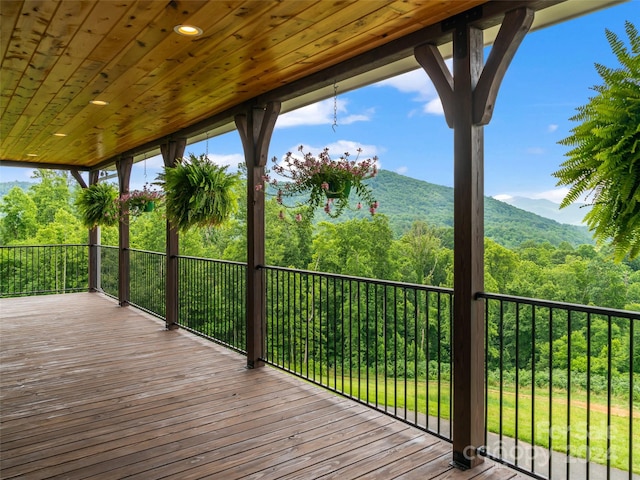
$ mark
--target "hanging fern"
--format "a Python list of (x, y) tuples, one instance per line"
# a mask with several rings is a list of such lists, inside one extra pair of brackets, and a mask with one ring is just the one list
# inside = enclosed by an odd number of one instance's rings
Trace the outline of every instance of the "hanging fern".
[(237, 209), (237, 196), (235, 189), (239, 183), (239, 175), (227, 173), (227, 166), (218, 166), (212, 163), (204, 154), (198, 157), (190, 153), (188, 158), (181, 160), (175, 167), (165, 168), (163, 173), (159, 174), (157, 184), (163, 187), (166, 194), (165, 201), (167, 217), (172, 224), (181, 231), (185, 231), (192, 227), (217, 226), (227, 220)]
[(97, 226), (113, 226), (118, 224), (119, 218), (118, 190), (114, 185), (107, 183), (97, 183), (81, 190), (77, 198), (75, 203), (82, 220), (83, 225), (89, 228), (93, 228)]
[(583, 197), (590, 198), (592, 209), (584, 218), (598, 242), (612, 242), (616, 260), (621, 261), (626, 256), (633, 258), (640, 254), (640, 40), (637, 29), (629, 22), (625, 22), (625, 29), (630, 42), (631, 52), (613, 32), (606, 30), (606, 37), (620, 65), (616, 70), (597, 64), (595, 68), (605, 83), (592, 88), (598, 94), (591, 98), (588, 104), (578, 108), (576, 114), (570, 120), (581, 123), (571, 130), (572, 134), (558, 143), (573, 148), (565, 154), (568, 158), (554, 174), (559, 179), (558, 184), (569, 186), (569, 190), (560, 207), (565, 207)]

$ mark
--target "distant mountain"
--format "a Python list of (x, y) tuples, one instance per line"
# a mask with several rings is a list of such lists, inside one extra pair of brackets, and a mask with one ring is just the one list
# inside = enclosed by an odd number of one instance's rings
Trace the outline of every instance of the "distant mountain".
[(4, 197), (10, 190), (16, 186), (26, 191), (34, 182), (18, 181), (10, 181), (8, 182), (0, 182), (0, 198)]
[[(397, 174), (383, 169), (375, 178), (369, 181), (380, 204), (378, 212), (387, 215), (395, 235), (399, 237), (410, 228), (414, 220), (423, 220), (436, 227), (453, 227), (453, 189)], [(542, 242), (549, 241), (553, 246), (565, 241), (573, 245), (594, 243), (586, 227), (563, 224), (489, 197), (485, 197), (485, 236), (509, 248), (514, 248), (527, 241)], [(15, 182), (0, 182), (0, 198), (15, 186), (27, 190), (33, 182)], [(337, 221), (353, 218), (362, 218), (364, 213), (347, 210)], [(315, 220), (331, 220), (321, 212), (317, 212)]]
[(500, 200), (513, 206), (532, 213), (557, 221), (557, 222), (572, 225), (583, 225), (583, 218), (590, 211), (590, 206), (583, 204), (573, 204), (561, 209), (559, 204), (545, 199), (535, 199), (517, 196), (501, 199)]
[[(414, 220), (424, 220), (435, 226), (453, 226), (453, 189), (404, 176), (383, 169), (376, 177), (369, 182), (380, 205), (378, 211), (387, 215), (395, 234), (399, 236), (409, 229)], [(527, 241), (543, 242), (548, 241), (555, 246), (564, 241), (574, 245), (595, 243), (586, 227), (562, 224), (489, 197), (485, 197), (485, 236), (509, 248), (514, 248)], [(348, 212), (346, 216), (356, 217), (356, 213)], [(318, 213), (317, 218), (322, 218), (322, 214)]]

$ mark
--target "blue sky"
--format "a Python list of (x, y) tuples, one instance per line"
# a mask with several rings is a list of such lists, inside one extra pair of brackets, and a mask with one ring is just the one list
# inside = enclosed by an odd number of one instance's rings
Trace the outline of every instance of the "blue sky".
[[(628, 19), (640, 28), (640, 0), (632, 1), (528, 34), (521, 45), (502, 82), (491, 124), (485, 127), (485, 195), (502, 198), (506, 195), (548, 199), (559, 202), (566, 192), (557, 187), (553, 173), (564, 159), (567, 148), (556, 143), (568, 135), (573, 125), (569, 120), (578, 106), (585, 104), (593, 93), (590, 87), (602, 83), (593, 66), (597, 62), (611, 67), (618, 66), (604, 35), (607, 27), (625, 41), (624, 22)], [(333, 130), (334, 98), (280, 116), (270, 146), (270, 156), (280, 157), (302, 144), (315, 152), (327, 146), (336, 154), (361, 148), (367, 157), (377, 155), (382, 168), (440, 185), (453, 186), (453, 134), (446, 124), (437, 95), (425, 72), (418, 70), (351, 92), (341, 93), (338, 85), (337, 110), (337, 127)], [(235, 166), (244, 159), (239, 136), (236, 131), (189, 146), (186, 151), (198, 154), (206, 152), (217, 162)], [(163, 164), (159, 158), (151, 158), (135, 165), (132, 175), (132, 188), (140, 188), (145, 181), (152, 182)], [(29, 180), (32, 170), (1, 167), (0, 180)]]

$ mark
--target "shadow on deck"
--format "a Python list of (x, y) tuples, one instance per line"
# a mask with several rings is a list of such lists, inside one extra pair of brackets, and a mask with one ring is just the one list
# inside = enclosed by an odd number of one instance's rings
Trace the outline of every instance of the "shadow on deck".
[(244, 357), (184, 331), (165, 331), (163, 322), (132, 307), (120, 308), (114, 300), (98, 294), (81, 293), (0, 300), (0, 392), (1, 404), (0, 475), (3, 479), (84, 478), (190, 479), (195, 478), (341, 478), (497, 479), (526, 478), (490, 461), (466, 473), (450, 467), (451, 445), (422, 431), (271, 368), (246, 370)]

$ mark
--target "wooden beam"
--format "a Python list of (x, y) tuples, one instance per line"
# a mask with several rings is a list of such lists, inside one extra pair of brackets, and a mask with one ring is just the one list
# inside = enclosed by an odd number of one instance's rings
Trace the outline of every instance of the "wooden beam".
[(246, 285), (247, 305), (246, 309), (247, 335), (247, 368), (256, 368), (264, 365), (263, 356), (264, 349), (265, 289), (264, 276), (260, 268), (265, 262), (265, 206), (264, 189), (259, 189), (257, 185), (262, 185), (270, 140), (281, 106), (280, 102), (270, 102), (264, 107), (253, 107), (243, 114), (236, 115), (235, 122), (242, 141), (247, 169), (247, 278)]
[[(65, 171), (74, 169), (80, 171), (90, 171), (93, 167), (85, 166), (81, 166), (75, 165), (40, 162), (24, 161), (0, 160), (0, 166), (9, 167), (14, 167), (29, 168), (40, 169), (63, 170)], [(110, 166), (114, 163), (113, 159), (110, 160)]]
[[(120, 306), (128, 306), (130, 299), (130, 254), (129, 249), (130, 245), (129, 214), (120, 215), (119, 228), (119, 267), (118, 290), (118, 298)], [(120, 195), (129, 194), (130, 177), (133, 161), (133, 157), (123, 157), (116, 162), (116, 166), (119, 182), (119, 191)]]
[(80, 171), (76, 169), (70, 169), (71, 174), (76, 180), (79, 184), (82, 189), (87, 188), (87, 185), (85, 181), (81, 175)]
[(414, 54), (418, 62), (429, 75), (438, 93), (442, 103), (446, 122), (450, 128), (454, 128), (454, 86), (453, 77), (446, 64), (436, 45), (430, 44), (424, 44), (415, 48)]
[[(88, 269), (89, 291), (94, 292), (98, 291), (100, 287), (100, 257), (99, 253), (100, 237), (100, 227), (97, 226), (89, 230), (88, 240), (89, 246), (89, 262)], [(89, 184), (94, 185), (98, 183), (99, 179), (99, 173), (98, 169), (93, 171), (89, 172)]]
[(534, 11), (525, 7), (511, 11), (506, 14), (495, 41), (490, 51), (488, 59), (476, 86), (474, 95), (473, 116), (474, 123), (478, 125), (484, 125), (488, 124), (492, 116), (498, 91), (504, 75), (518, 48), (532, 24), (534, 17)]
[(485, 328), (483, 302), (476, 297), (484, 288), (484, 125), (490, 121), (500, 83), (513, 56), (532, 21), (532, 12), (523, 8), (507, 14), (486, 66), (483, 65), (483, 32), (474, 26), (483, 13), (471, 11), (442, 23), (444, 29), (453, 29), (453, 76), (449, 71), (435, 45), (423, 45), (415, 48), (415, 57), (433, 81), (442, 101), (447, 122), (454, 130), (454, 280), (453, 355), (453, 463), (462, 469), (471, 468), (483, 462), (478, 452), (484, 441), (484, 348)]
[[(179, 328), (178, 319), (179, 315), (178, 308), (178, 301), (179, 279), (178, 271), (179, 237), (178, 231), (167, 218), (166, 227), (166, 274), (165, 297), (165, 305), (166, 311), (165, 315), (166, 329), (171, 330)], [(165, 167), (173, 167), (183, 157), (187, 141), (186, 137), (180, 139), (167, 141), (160, 146)]]

